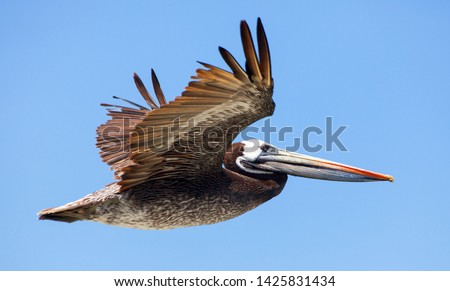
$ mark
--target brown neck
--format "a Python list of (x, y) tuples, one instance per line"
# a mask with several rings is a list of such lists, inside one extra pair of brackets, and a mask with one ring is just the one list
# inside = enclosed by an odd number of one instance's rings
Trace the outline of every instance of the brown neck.
[(267, 180), (271, 180), (282, 186), (283, 188), (287, 180), (287, 175), (282, 173), (277, 173), (259, 174), (255, 173), (247, 172), (241, 169), (235, 162), (238, 157), (242, 155), (244, 145), (241, 143), (233, 143), (230, 147), (225, 154), (223, 163), (225, 168), (236, 173), (262, 181)]

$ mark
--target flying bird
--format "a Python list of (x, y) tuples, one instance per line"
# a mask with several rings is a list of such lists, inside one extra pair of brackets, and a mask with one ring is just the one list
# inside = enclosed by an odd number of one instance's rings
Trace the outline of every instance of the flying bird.
[(104, 104), (111, 119), (97, 128), (97, 144), (102, 160), (112, 167), (117, 181), (76, 201), (58, 207), (45, 209), (38, 213), (39, 219), (69, 222), (88, 220), (112, 225), (142, 229), (168, 229), (217, 223), (233, 218), (253, 209), (280, 194), (287, 181), (288, 175), (327, 180), (356, 182), (375, 181), (394, 181), (391, 176), (280, 149), (265, 142), (255, 139), (233, 143), (234, 138), (245, 128), (257, 120), (272, 115), (276, 106), (272, 98), (274, 86), (268, 42), (261, 20), (257, 20), (257, 52), (255, 48), (250, 30), (245, 20), (240, 22), (240, 29), (242, 44), (246, 61), (243, 68), (226, 49), (219, 47), (219, 51), (231, 72), (206, 63), (199, 62), (202, 66), (179, 97), (167, 103), (156, 74), (151, 70), (152, 81), (157, 103), (136, 73), (133, 81), (148, 106), (143, 106), (128, 100), (115, 97), (131, 104), (126, 106)]

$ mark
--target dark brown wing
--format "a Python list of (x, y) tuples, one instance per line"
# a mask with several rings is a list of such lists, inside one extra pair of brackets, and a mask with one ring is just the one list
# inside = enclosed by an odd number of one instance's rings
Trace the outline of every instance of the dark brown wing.
[[(206, 68), (197, 70), (197, 74), (179, 97), (156, 110), (146, 111), (144, 117), (140, 115), (132, 119), (137, 125), (130, 133), (129, 137), (122, 139), (124, 144), (128, 143), (130, 148), (125, 155), (120, 155), (120, 159), (113, 167), (120, 178), (121, 191), (149, 180), (158, 179), (195, 179), (200, 176), (217, 175), (221, 170), (225, 151), (239, 132), (252, 123), (273, 113), (275, 105), (272, 100), (273, 84), (271, 73), (270, 55), (264, 30), (260, 19), (258, 19), (257, 32), (259, 59), (255, 51), (250, 31), (246, 22), (241, 21), (241, 36), (248, 70), (244, 70), (227, 50), (219, 48), (220, 53), (233, 72), (231, 73), (208, 64), (200, 63)], [(106, 155), (117, 160), (119, 156)]]

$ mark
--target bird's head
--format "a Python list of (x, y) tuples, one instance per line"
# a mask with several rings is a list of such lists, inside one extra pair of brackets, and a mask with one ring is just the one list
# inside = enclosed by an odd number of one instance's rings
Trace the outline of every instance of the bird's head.
[(253, 139), (233, 144), (231, 148), (233, 152), (229, 157), (233, 157), (234, 164), (239, 168), (240, 172), (250, 175), (256, 175), (260, 176), (278, 173), (309, 178), (326, 180), (354, 182), (381, 181), (387, 181), (394, 182), (393, 176), (378, 173), (334, 162), (288, 151), (279, 149), (274, 146), (260, 140)]

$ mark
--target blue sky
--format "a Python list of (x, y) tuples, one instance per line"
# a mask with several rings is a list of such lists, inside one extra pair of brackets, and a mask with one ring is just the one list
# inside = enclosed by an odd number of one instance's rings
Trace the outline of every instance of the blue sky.
[[(2, 112), (0, 116), (3, 135), (0, 145), (2, 185), (0, 259), (0, 270), (450, 270), (450, 200), (448, 170), (450, 158), (450, 5), (448, 1), (225, 1), (219, 3), (207, 1), (112, 1), (3, 1), (0, 5), (0, 69)], [(246, 19), (254, 32), (257, 16), (263, 19), (271, 49), (277, 108), (270, 122), (276, 127), (293, 126), (294, 132), (281, 141), (272, 135), (270, 142), (280, 147), (288, 147), (309, 125), (324, 128), (327, 115), (333, 118), (333, 126), (348, 125), (340, 138), (348, 151), (344, 152), (335, 147), (330, 151), (320, 150), (316, 156), (393, 175), (396, 183), (337, 183), (291, 177), (281, 195), (247, 214), (221, 224), (165, 231), (146, 231), (114, 227), (88, 222), (69, 224), (37, 220), (36, 212), (44, 208), (64, 204), (101, 188), (113, 180), (112, 171), (99, 159), (95, 145), (95, 127), (106, 120), (105, 110), (98, 104), (112, 101), (112, 94), (140, 102), (131, 74), (136, 71), (149, 84), (150, 68), (155, 68), (168, 100), (178, 95), (199, 66), (197, 60), (225, 67), (216, 46), (225, 46), (241, 62), (243, 58), (239, 35), (239, 20)], [(324, 136), (317, 136), (311, 143), (324, 143)]]

